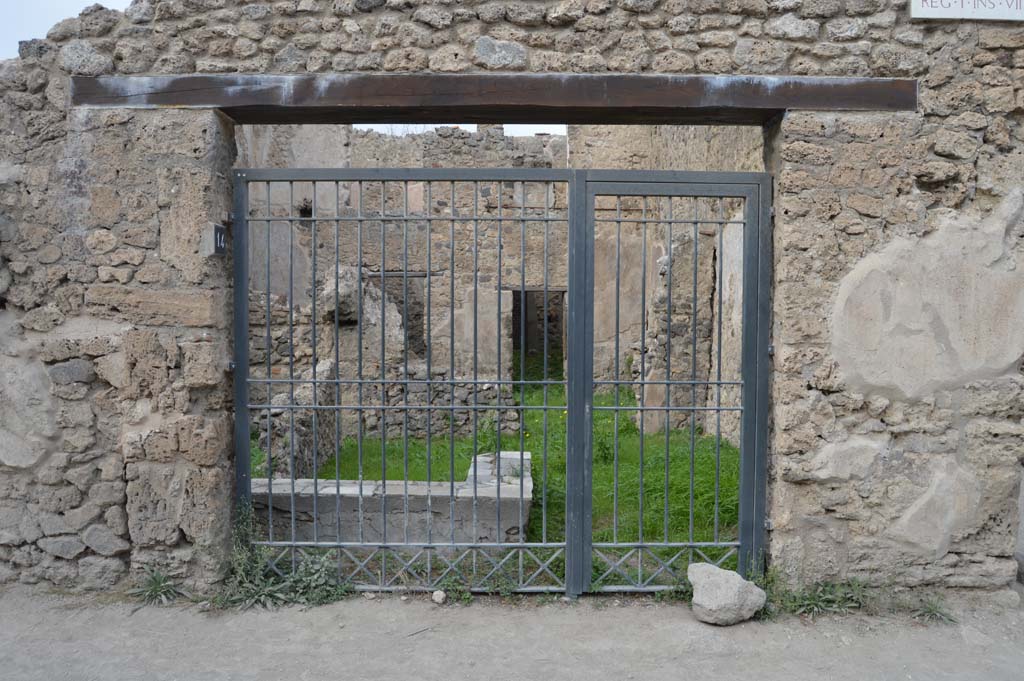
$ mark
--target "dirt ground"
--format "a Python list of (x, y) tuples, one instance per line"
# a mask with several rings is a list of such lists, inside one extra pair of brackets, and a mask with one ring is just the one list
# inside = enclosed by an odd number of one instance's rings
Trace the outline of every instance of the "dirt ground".
[(514, 603), (482, 598), (467, 606), (435, 606), (426, 596), (357, 598), (310, 610), (294, 607), (271, 611), (205, 613), (195, 606), (141, 607), (127, 600), (54, 594), (41, 589), (18, 586), (0, 590), (0, 679), (6, 681), (55, 680), (311, 680), (342, 679), (433, 680), (638, 679), (757, 678), (765, 681), (955, 679), (994, 681), (1024, 679), (1024, 610), (969, 603), (950, 604), (957, 624), (920, 624), (908, 618), (855, 615), (819, 618), (812, 622), (790, 616), (723, 629), (696, 622), (685, 604), (661, 604), (646, 600), (593, 597), (572, 603), (536, 598)]

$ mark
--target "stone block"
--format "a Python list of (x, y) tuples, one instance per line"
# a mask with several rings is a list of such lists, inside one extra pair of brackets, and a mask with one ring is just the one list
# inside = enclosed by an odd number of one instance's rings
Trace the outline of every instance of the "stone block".
[(227, 350), (223, 343), (215, 342), (195, 342), (180, 344), (183, 355), (182, 365), (185, 384), (190, 387), (205, 387), (219, 385), (225, 382), (226, 378), (225, 373), (227, 369)]
[[(0, 376), (4, 377), (0, 383), (0, 465), (16, 468), (28, 468), (40, 462), (52, 448), (51, 440), (58, 432), (56, 421), (57, 415), (51, 392), (51, 379), (44, 364), (15, 357), (0, 355)], [(69, 369), (67, 373), (57, 370), (59, 378), (68, 378), (85, 369), (76, 365), (77, 369)]]
[(59, 57), (62, 69), (71, 74), (86, 76), (99, 76), (113, 71), (113, 61), (110, 56), (102, 53), (91, 43), (83, 40), (74, 40), (61, 48)]
[(937, 560), (946, 554), (955, 536), (971, 525), (981, 497), (980, 481), (972, 472), (947, 459), (938, 461), (932, 468), (932, 476), (928, 487), (886, 532), (888, 536), (901, 542), (919, 554), (932, 560)]
[[(530, 452), (523, 452), (520, 467), (520, 451), (504, 451), (500, 453), (501, 467), (500, 482), (497, 475), (498, 461), (494, 454), (478, 454), (476, 467), (477, 479), (473, 481), (473, 465), (469, 468), (467, 479), (456, 484), (454, 500), (450, 496), (450, 487), (448, 482), (413, 482), (389, 481), (386, 485), (378, 481), (342, 480), (339, 486), (335, 481), (300, 478), (295, 481), (296, 537), (301, 540), (311, 540), (314, 533), (314, 496), (318, 501), (316, 520), (320, 539), (327, 540), (336, 536), (339, 525), (342, 538), (362, 535), (367, 541), (381, 541), (386, 533), (389, 540), (408, 537), (411, 542), (442, 541), (473, 542), (518, 541), (523, 531), (518, 522), (521, 507), (524, 519), (529, 517), (533, 494)], [(252, 481), (253, 505), (266, 523), (268, 505), (272, 504), (276, 536), (289, 536), (293, 503), (289, 480), (259, 478)], [(381, 504), (385, 494), (387, 498), (386, 510), (382, 515)], [(454, 523), (455, 537), (451, 536), (451, 528)]]
[(189, 415), (179, 418), (176, 423), (178, 440), (182, 456), (191, 463), (203, 466), (211, 466), (228, 462), (232, 452), (232, 422), (230, 416), (226, 415), (207, 417), (196, 415)]
[(527, 52), (526, 48), (520, 44), (508, 41), (496, 40), (488, 36), (481, 36), (475, 41), (473, 53), (473, 62), (490, 70), (520, 70), (526, 66)]
[(81, 541), (77, 535), (63, 535), (61, 536), (47, 537), (43, 538), (38, 541), (38, 546), (48, 553), (55, 556), (68, 560), (73, 559), (85, 551), (86, 545)]
[(224, 550), (229, 536), (231, 495), (230, 476), (219, 468), (200, 468), (187, 464), (138, 463), (129, 465), (128, 498), (126, 508), (129, 532), (133, 544), (140, 546), (175, 545), (183, 535), (193, 543), (213, 551)]
[(127, 573), (127, 566), (122, 560), (110, 557), (88, 556), (78, 561), (78, 585), (84, 589), (93, 590), (105, 590), (116, 586)]
[(44, 512), (38, 514), (40, 527), (44, 534), (49, 536), (67, 533), (74, 533), (79, 532), (101, 515), (102, 509), (95, 504), (87, 502), (78, 507), (59, 514)]
[(95, 370), (98, 377), (116, 388), (122, 389), (128, 386), (130, 379), (130, 368), (128, 364), (126, 354), (122, 351), (118, 351), (104, 356), (98, 357), (95, 361)]
[(98, 554), (105, 556), (111, 556), (128, 551), (131, 546), (129, 542), (120, 537), (106, 524), (98, 524), (88, 527), (82, 534), (82, 539), (87, 546)]
[(55, 384), (62, 385), (78, 382), (87, 383), (91, 381), (95, 378), (95, 373), (92, 361), (82, 359), (74, 359), (52, 365), (49, 369), (50, 378)]
[(820, 26), (819, 22), (808, 19), (800, 19), (796, 15), (789, 14), (767, 21), (765, 25), (765, 31), (769, 37), (800, 41), (806, 41), (815, 40), (818, 36)]
[(106, 506), (123, 504), (125, 500), (125, 482), (121, 480), (114, 480), (94, 483), (89, 490), (88, 496), (91, 503), (101, 507)]
[(133, 288), (109, 284), (94, 284), (86, 288), (85, 305), (109, 318), (122, 319), (135, 323), (168, 326), (203, 327), (225, 327), (228, 319), (226, 304), (228, 297), (222, 292), (203, 289), (181, 289), (159, 290), (144, 288)]
[(36, 541), (42, 534), (37, 519), (22, 502), (0, 500), (0, 545), (17, 545)]

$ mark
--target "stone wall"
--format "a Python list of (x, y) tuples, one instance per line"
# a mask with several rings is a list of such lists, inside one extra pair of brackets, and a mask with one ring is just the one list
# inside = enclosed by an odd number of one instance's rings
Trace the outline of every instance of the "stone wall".
[[(779, 177), (776, 232), (775, 344), (772, 534), (772, 562), (794, 579), (811, 580), (842, 574), (901, 584), (998, 587), (1013, 580), (1018, 491), (1024, 442), (1021, 359), (1024, 349), (1024, 280), (1018, 262), (1024, 253), (1022, 191), (992, 171), (992, 158), (1011, 142), (991, 135), (1003, 125), (990, 89), (967, 83), (959, 91), (990, 113), (964, 112), (941, 123), (925, 114), (877, 115), (792, 114), (782, 124), (776, 168)], [(928, 108), (942, 107), (943, 97), (927, 98)]]
[(209, 111), (68, 111), (67, 74), (237, 72), (486, 70), (908, 76), (920, 79), (920, 111), (902, 115), (792, 113), (768, 131), (776, 191), (770, 504), (772, 561), (793, 581), (858, 576), (899, 585), (1002, 587), (1012, 579), (1022, 433), (1021, 230), (1018, 187), (1024, 160), (1023, 29), (1018, 23), (911, 21), (903, 0), (566, 0), (526, 3), (389, 0), (136, 0), (124, 15), (94, 6), (54, 27), (45, 40), (22, 43), (19, 59), (0, 63), (0, 295), (3, 311), (5, 376), (17, 376), (23, 389), (4, 386), (0, 478), (0, 578), (98, 587), (114, 583), (129, 569), (158, 561), (199, 583), (210, 579), (228, 531), (230, 383), (222, 372), (229, 260), (203, 257), (207, 225), (226, 213), (232, 136), (225, 121)]
[(227, 379), (228, 270), (223, 258), (212, 257), (211, 222), (224, 219), (230, 204), (228, 177), (233, 154), (230, 125), (215, 112), (71, 112), (53, 140), (26, 135), (34, 114), (6, 111), (7, 140), (20, 133), (33, 143), (22, 156), (10, 155), (4, 194), (3, 262), (12, 276), (1, 297), (0, 336), (4, 382), (0, 392), (0, 582), (14, 578), (90, 588), (112, 587), (132, 569), (153, 565), (202, 587), (217, 577), (226, 545), (231, 493), (228, 452), (231, 438), (230, 383)]

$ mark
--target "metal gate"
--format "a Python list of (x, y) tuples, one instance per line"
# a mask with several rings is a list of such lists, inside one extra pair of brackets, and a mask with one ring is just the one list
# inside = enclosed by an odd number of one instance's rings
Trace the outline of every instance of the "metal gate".
[(648, 591), (678, 587), (690, 561), (709, 561), (747, 573), (761, 565), (764, 544), (770, 272), (770, 177), (764, 174), (510, 169), (236, 170), (234, 222), (235, 404), (237, 498), (256, 520), (255, 542), (269, 548), (268, 568), (283, 573), (315, 555), (330, 555), (340, 579), (361, 590), (453, 588), (497, 592)]

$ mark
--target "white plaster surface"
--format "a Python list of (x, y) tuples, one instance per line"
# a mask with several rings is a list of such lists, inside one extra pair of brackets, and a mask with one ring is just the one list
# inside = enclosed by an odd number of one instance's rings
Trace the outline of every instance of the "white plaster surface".
[(851, 388), (867, 393), (890, 393), (899, 397), (920, 398), (942, 389), (961, 386), (969, 381), (1000, 376), (1015, 368), (1024, 352), (1024, 335), (1018, 332), (1024, 322), (1024, 268), (1020, 267), (1009, 237), (1020, 224), (1024, 211), (1024, 193), (1019, 189), (1006, 197), (992, 214), (981, 220), (969, 214), (950, 217), (934, 232), (920, 239), (896, 238), (880, 252), (865, 257), (842, 281), (834, 309), (832, 350)]

